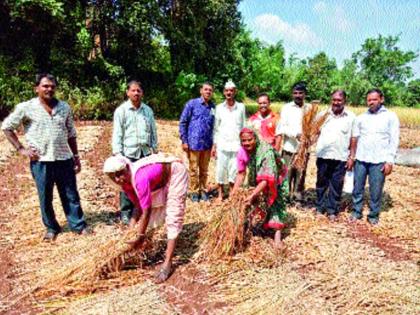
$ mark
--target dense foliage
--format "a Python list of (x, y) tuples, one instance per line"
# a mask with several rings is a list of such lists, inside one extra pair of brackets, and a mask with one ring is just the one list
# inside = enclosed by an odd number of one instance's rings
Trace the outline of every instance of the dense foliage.
[(198, 94), (197, 85), (207, 79), (214, 82), (219, 92), (214, 97), (220, 101), (222, 84), (231, 77), (241, 89), (240, 97), (255, 97), (259, 92), (266, 91), (276, 100), (289, 100), (291, 85), (302, 79), (308, 83), (310, 99), (319, 99), (326, 102), (332, 89), (339, 87), (346, 89), (352, 104), (363, 104), (365, 90), (373, 86), (383, 88), (389, 103), (399, 106), (419, 106), (420, 84), (418, 79), (410, 81), (413, 75), (410, 64), (417, 56), (415, 52), (401, 50), (398, 46), (399, 36), (369, 38), (339, 69), (335, 61), (323, 52), (302, 61), (293, 55), (287, 58), (282, 42), (272, 45), (266, 45), (251, 37), (250, 33), (242, 23), (238, 7), (239, 0), (91, 0), (68, 1), (58, 0), (2, 0), (0, 4), (0, 119), (17, 103), (32, 96), (34, 73), (48, 71), (54, 73), (60, 81), (60, 96), (68, 100), (79, 118), (93, 119), (110, 118), (115, 107), (124, 97), (125, 82), (129, 79), (136, 78), (142, 81), (145, 87), (146, 101), (152, 105), (158, 115), (164, 117), (177, 116), (187, 99)]

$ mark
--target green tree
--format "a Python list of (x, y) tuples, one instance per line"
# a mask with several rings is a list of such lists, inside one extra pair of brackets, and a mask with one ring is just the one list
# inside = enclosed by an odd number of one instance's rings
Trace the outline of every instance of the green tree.
[(410, 63), (416, 59), (417, 55), (414, 51), (403, 51), (397, 45), (400, 39), (399, 36), (392, 36), (384, 37), (380, 35), (376, 38), (369, 38), (365, 41), (360, 50), (353, 54), (352, 58), (359, 67), (360, 71), (364, 78), (373, 86), (383, 89), (388, 103), (395, 105), (403, 105), (403, 98), (406, 91), (406, 81), (413, 76), (413, 72)]
[(335, 72), (337, 72), (337, 68), (336, 63), (334, 59), (329, 59), (325, 52), (321, 52), (316, 55), (312, 58), (308, 58), (308, 69), (307, 67), (305, 78), (307, 82), (308, 91), (308, 95), (310, 99), (315, 100), (315, 99), (320, 100), (324, 102), (329, 102), (330, 94), (334, 85)]

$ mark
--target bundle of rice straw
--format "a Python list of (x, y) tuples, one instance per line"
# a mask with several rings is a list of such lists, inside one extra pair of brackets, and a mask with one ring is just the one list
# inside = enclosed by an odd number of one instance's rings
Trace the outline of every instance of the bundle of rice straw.
[(133, 229), (118, 238), (111, 239), (104, 243), (96, 242), (92, 240), (88, 250), (74, 260), (70, 262), (48, 276), (46, 280), (36, 286), (33, 291), (36, 291), (38, 296), (50, 296), (58, 293), (65, 294), (77, 292), (83, 293), (86, 292), (92, 292), (96, 290), (98, 282), (107, 278), (114, 273), (117, 273), (122, 270), (127, 260), (143, 255), (143, 259), (138, 260), (144, 260), (144, 253), (146, 247), (150, 247), (151, 242), (146, 240), (141, 249), (134, 250), (126, 241), (133, 240), (136, 236), (136, 231)]
[(329, 114), (327, 110), (322, 116), (317, 115), (318, 111), (319, 101), (313, 101), (308, 109), (304, 113), (302, 120), (302, 132), (299, 146), (298, 151), (295, 155), (292, 164), (296, 168), (302, 170), (306, 168), (307, 164), (307, 154), (310, 147), (316, 142), (321, 128), (327, 118)]
[(250, 236), (249, 229), (246, 228), (247, 214), (247, 208), (245, 205), (246, 194), (241, 191), (239, 193), (218, 205), (212, 205), (212, 210), (214, 212), (209, 222), (201, 233), (200, 237), (202, 242), (201, 247), (200, 256), (206, 260), (230, 259), (235, 254), (244, 250), (245, 246), (249, 240)]

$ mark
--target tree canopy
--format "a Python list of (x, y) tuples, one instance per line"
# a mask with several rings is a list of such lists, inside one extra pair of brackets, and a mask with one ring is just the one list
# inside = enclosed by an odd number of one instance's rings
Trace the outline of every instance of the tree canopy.
[(327, 102), (332, 89), (339, 87), (346, 89), (353, 104), (362, 104), (367, 87), (378, 87), (383, 89), (390, 104), (401, 106), (419, 106), (419, 80), (409, 81), (414, 76), (411, 64), (417, 57), (417, 52), (404, 51), (398, 47), (399, 36), (368, 38), (357, 52), (353, 53), (340, 69), (333, 58), (322, 52), (305, 59), (298, 59), (292, 54), (287, 59), (282, 40), (273, 45), (267, 45), (252, 37), (251, 33), (243, 23), (238, 8), (239, 0), (139, 0), (84, 0), (74, 1), (52, 0), (5, 0), (0, 3), (0, 118), (16, 104), (34, 95), (32, 88), (34, 75), (38, 72), (51, 72), (57, 76), (61, 85), (60, 92), (71, 104), (79, 118), (110, 118), (113, 110), (124, 96), (125, 82), (132, 77), (141, 80), (145, 87), (146, 101), (150, 102), (159, 116), (176, 116), (186, 100), (198, 93), (197, 85), (205, 80), (213, 81), (219, 91), (227, 79), (235, 80), (241, 91), (240, 97), (254, 97), (260, 92), (268, 92), (274, 100), (289, 100), (291, 87), (296, 81), (303, 80), (308, 83), (309, 97)]

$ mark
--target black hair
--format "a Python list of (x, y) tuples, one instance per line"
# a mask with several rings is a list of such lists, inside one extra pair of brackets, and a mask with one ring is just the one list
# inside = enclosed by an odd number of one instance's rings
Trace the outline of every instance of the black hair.
[(36, 75), (35, 80), (35, 85), (38, 86), (39, 86), (42, 79), (45, 78), (46, 78), (51, 81), (52, 81), (57, 87), (58, 83), (56, 79), (52, 74), (48, 73), (40, 73)]
[(332, 96), (337, 93), (338, 93), (342, 96), (343, 96), (346, 101), (347, 97), (347, 93), (344, 90), (340, 89), (338, 89), (334, 90), (331, 94), (331, 96)]
[(375, 88), (368, 90), (366, 94), (367, 97), (370, 94), (374, 93), (378, 93), (380, 97), (383, 97), (384, 96), (383, 92), (379, 89), (378, 88)]
[(300, 81), (300, 82), (295, 83), (292, 88), (293, 91), (297, 90), (298, 91), (304, 91), (305, 93), (307, 92), (306, 83), (304, 81)]
[(138, 80), (133, 79), (131, 80), (127, 83), (127, 90), (130, 89), (131, 86), (134, 85), (138, 85), (143, 92), (143, 88), (141, 82)]
[(263, 92), (261, 93), (259, 93), (257, 97), (257, 101), (260, 97), (267, 97), (268, 101), (271, 102), (270, 97), (267, 93)]
[(204, 87), (204, 85), (207, 85), (212, 87), (212, 89), (214, 89), (214, 85), (210, 82), (208, 81), (203, 82), (200, 86), (200, 89)]

